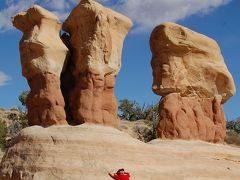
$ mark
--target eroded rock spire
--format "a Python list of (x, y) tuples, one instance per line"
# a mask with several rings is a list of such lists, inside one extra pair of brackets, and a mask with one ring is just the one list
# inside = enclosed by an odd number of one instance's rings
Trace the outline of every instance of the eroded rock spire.
[(18, 14), (12, 18), (13, 25), (24, 33), (20, 43), (20, 53), (21, 57), (22, 73), (26, 78), (31, 89), (31, 91), (27, 99), (28, 116), (29, 124), (32, 125), (36, 125), (49, 126), (55, 124), (66, 124), (66, 116), (64, 108), (65, 104), (60, 87), (60, 75), (66, 62), (67, 56), (69, 51), (62, 41), (59, 35), (61, 26), (60, 22), (57, 16), (37, 5), (35, 5), (24, 12)]
[(219, 46), (214, 40), (203, 35), (192, 31), (184, 27), (174, 23), (166, 23), (156, 27), (152, 33), (150, 43), (153, 56), (151, 61), (153, 72), (153, 83), (152, 90), (158, 95), (162, 96), (159, 109), (160, 119), (158, 127), (158, 133), (160, 137), (173, 139), (177, 138), (182, 139), (199, 139), (214, 142), (223, 142), (226, 131), (226, 123), (223, 108), (223, 103), (227, 101), (235, 92), (235, 87), (233, 79), (224, 62)]
[(69, 43), (72, 54), (70, 61), (71, 67), (65, 71), (71, 71), (72, 75), (67, 72), (63, 75), (64, 82), (68, 82), (73, 78), (75, 83), (70, 87), (63, 87), (63, 92), (70, 111), (69, 113), (73, 117), (75, 125), (87, 122), (113, 126), (117, 126), (117, 102), (114, 94), (115, 78), (121, 67), (121, 58), (123, 42), (132, 24), (131, 20), (124, 16), (107, 8), (92, 0), (82, 0), (77, 7), (75, 7), (63, 25), (63, 30), (70, 34), (70, 39)]

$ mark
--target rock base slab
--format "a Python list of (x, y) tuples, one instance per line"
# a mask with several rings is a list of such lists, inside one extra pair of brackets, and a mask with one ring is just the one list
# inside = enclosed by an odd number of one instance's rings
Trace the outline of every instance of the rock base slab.
[(102, 126), (84, 124), (76, 127), (64, 126), (53, 126), (48, 128), (44, 128), (36, 126), (24, 129), (21, 133), (15, 140), (13, 146), (8, 149), (3, 158), (1, 163), (0, 180), (17, 180), (21, 179), (28, 180), (43, 180), (48, 179), (55, 180), (64, 180), (68, 179), (75, 180), (91, 180), (95, 179), (102, 180), (110, 179), (107, 172), (113, 172), (120, 168), (124, 168), (132, 174), (131, 179), (143, 180), (194, 179), (226, 179), (237, 180), (240, 176), (240, 153), (239, 148), (232, 147), (225, 145), (212, 144), (200, 141), (166, 140), (156, 140), (152, 141), (148, 144), (143, 143), (116, 129)]

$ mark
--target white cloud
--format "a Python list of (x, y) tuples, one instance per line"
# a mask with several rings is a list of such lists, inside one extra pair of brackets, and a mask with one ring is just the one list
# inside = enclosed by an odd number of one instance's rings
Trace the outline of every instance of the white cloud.
[(12, 29), (11, 20), (11, 16), (12, 16), (19, 12), (24, 10), (30, 6), (30, 5), (34, 3), (35, 0), (25, 0), (17, 1), (17, 2), (13, 0), (7, 0), (5, 3), (7, 7), (3, 9), (0, 10), (0, 32), (4, 32), (8, 30)]
[(5, 0), (5, 8), (1, 9), (0, 10), (0, 32), (4, 32), (8, 30), (13, 29), (13, 27), (11, 23), (11, 17), (15, 15), (19, 12), (23, 11), (35, 4), (38, 4), (54, 12), (62, 18), (61, 20), (62, 20), (67, 17), (71, 7), (72, 6), (76, 4), (78, 0)]
[(10, 81), (10, 77), (8, 76), (4, 73), (0, 71), (0, 86), (4, 86), (7, 82), (9, 79)]
[[(177, 21), (185, 18), (194, 14), (200, 13), (204, 14), (209, 12), (214, 9), (222, 5), (228, 4), (231, 0), (149, 0), (145, 1), (141, 0), (98, 0), (99, 2), (112, 8), (123, 13), (128, 16), (134, 21), (135, 25), (134, 32), (143, 32), (151, 30), (155, 26), (166, 21)], [(52, 11), (58, 15), (62, 21), (67, 17), (72, 7), (77, 4), (81, 0), (5, 0), (6, 7), (0, 10), (0, 32), (3, 32), (12, 29), (11, 21), (10, 18), (18, 12), (22, 11), (30, 7), (35, 3), (40, 5)]]
[(48, 6), (56, 9), (57, 10), (61, 10), (59, 11), (64, 10), (65, 10), (65, 7), (69, 7), (69, 3), (67, 1), (65, 4), (65, 0), (56, 0), (58, 1), (54, 0), (50, 0), (48, 3)]
[(212, 10), (222, 5), (228, 4), (231, 0), (149, 0), (145, 1), (139, 0), (123, 0), (116, 8), (123, 13), (128, 16), (134, 21), (136, 26), (135, 31), (141, 32), (151, 30), (155, 26), (162, 23), (167, 21), (171, 21), (175, 22), (197, 13), (207, 13)]

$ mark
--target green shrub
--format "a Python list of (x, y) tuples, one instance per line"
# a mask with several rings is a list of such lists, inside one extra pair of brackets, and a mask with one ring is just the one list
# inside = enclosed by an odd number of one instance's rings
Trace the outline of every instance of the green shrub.
[(8, 133), (11, 138), (12, 138), (18, 135), (19, 132), (23, 129), (29, 126), (28, 123), (27, 116), (26, 112), (20, 112), (19, 117), (18, 115), (17, 119), (14, 119), (14, 121), (12, 123), (8, 128)]
[(228, 131), (225, 139), (225, 142), (229, 144), (239, 145), (240, 147), (240, 134), (233, 130), (229, 130), (231, 131)]
[(149, 126), (149, 128), (147, 127), (140, 127), (136, 126), (134, 129), (134, 131), (142, 138), (137, 138), (140, 140), (144, 142), (148, 142), (152, 140), (157, 138), (156, 134), (154, 130), (154, 128), (151, 128), (154, 126)]
[(240, 119), (235, 119), (237, 120), (227, 121), (227, 130), (232, 131), (234, 131), (240, 134)]
[(158, 106), (157, 104), (146, 106), (145, 104), (142, 106), (141, 106), (135, 101), (131, 101), (127, 99), (124, 99), (119, 101), (119, 117), (126, 120), (133, 121), (139, 120), (141, 119), (150, 120), (154, 122), (157, 120), (158, 120)]
[(141, 106), (135, 101), (131, 101), (127, 99), (124, 99), (119, 102), (119, 117), (122, 119), (130, 121), (145, 120), (149, 120), (147, 121), (151, 124), (150, 127), (152, 128), (140, 128), (140, 130), (137, 126), (134, 131), (138, 134), (139, 134), (139, 138), (141, 136), (140, 140), (147, 142), (157, 138), (156, 128), (159, 120), (158, 105), (158, 103), (147, 106), (145, 104), (142, 106)]
[(16, 121), (20, 118), (19, 117), (18, 113), (16, 113), (12, 112), (8, 114), (7, 117), (9, 120)]
[(6, 141), (7, 131), (7, 127), (5, 123), (1, 122), (0, 123), (0, 149), (3, 150), (6, 148)]
[(27, 117), (27, 113), (25, 112), (21, 112), (20, 116), (19, 117), (19, 122), (21, 126), (22, 129), (28, 127), (29, 126)]
[(30, 92), (31, 91), (25, 91), (23, 92), (22, 92), (18, 98), (20, 102), (21, 102), (23, 106), (26, 106), (26, 103), (27, 97)]
[(122, 99), (124, 100), (120, 100), (119, 109), (119, 116), (122, 120), (123, 119), (131, 121), (142, 119), (144, 119), (142, 110), (140, 106), (135, 101), (131, 101), (127, 99)]
[(12, 138), (18, 135), (19, 132), (23, 129), (29, 126), (28, 123), (27, 114), (26, 103), (27, 97), (30, 91), (25, 91), (21, 93), (18, 98), (21, 103), (22, 103), (23, 109), (18, 109), (19, 113), (15, 113), (13, 112), (8, 115), (8, 118), (14, 121), (12, 123), (8, 128), (8, 135)]

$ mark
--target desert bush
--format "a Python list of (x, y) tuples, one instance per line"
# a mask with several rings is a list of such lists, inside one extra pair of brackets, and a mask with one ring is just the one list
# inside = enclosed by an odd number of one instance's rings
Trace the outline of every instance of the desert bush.
[(7, 127), (5, 123), (4, 122), (0, 122), (0, 149), (3, 150), (6, 148), (6, 143), (7, 131)]
[(145, 104), (142, 106), (141, 106), (135, 101), (131, 101), (127, 99), (124, 99), (119, 101), (119, 116), (122, 120), (123, 119), (131, 121), (134, 121), (142, 119), (150, 120), (154, 122), (158, 120), (158, 105), (156, 104), (146, 106)]
[(142, 106), (141, 106), (135, 101), (131, 101), (127, 99), (126, 99), (119, 101), (119, 117), (122, 119), (130, 121), (145, 120), (147, 120), (152, 123), (151, 124), (152, 128), (150, 130), (147, 128), (140, 128), (139, 130), (137, 126), (134, 131), (139, 134), (142, 138), (139, 138), (146, 142), (150, 141), (157, 138), (156, 127), (158, 123), (159, 117), (158, 108), (158, 104), (154, 104), (146, 106), (145, 104)]
[(134, 127), (133, 131), (134, 130), (137, 133), (139, 137), (138, 139), (144, 142), (148, 142), (152, 140), (157, 138), (156, 133), (156, 132), (153, 127), (152, 124), (150, 127), (148, 123), (149, 128), (147, 127), (142, 127), (138, 126)]
[(14, 121), (18, 120), (19, 116), (19, 114), (15, 112), (12, 112), (8, 114), (7, 117), (9, 120)]
[(143, 112), (141, 108), (136, 101), (131, 101), (127, 99), (124, 99), (119, 101), (120, 105), (119, 103), (119, 116), (122, 120), (123, 119), (127, 120), (132, 121), (140, 119), (144, 119), (143, 114)]
[(19, 100), (22, 104), (23, 108), (21, 110), (20, 108), (16, 109), (9, 114), (7, 118), (11, 121), (11, 123), (7, 128), (7, 138), (9, 141), (7, 144), (7, 146), (11, 139), (17, 136), (21, 130), (29, 126), (28, 124), (27, 115), (27, 110), (25, 106), (26, 106), (26, 100), (29, 93), (29, 91), (24, 91), (24, 92), (20, 94), (18, 98)]
[(229, 130), (231, 131), (228, 131), (225, 139), (225, 142), (229, 144), (232, 144), (240, 146), (240, 134), (233, 130)]
[(18, 98), (19, 100), (22, 104), (24, 108), (22, 109), (23, 110), (19, 109), (20, 113), (18, 120), (19, 125), (21, 129), (25, 128), (29, 126), (28, 124), (27, 113), (26, 103), (28, 95), (29, 95), (30, 91), (29, 90), (27, 91), (22, 92)]
[(240, 133), (240, 120), (238, 117), (238, 119), (230, 121), (227, 121), (227, 130), (230, 131), (234, 131), (238, 133), (239, 135)]
[(27, 116), (26, 112), (20, 112), (19, 116), (17, 118), (13, 117), (15, 118), (11, 120), (13, 120), (11, 124), (8, 128), (8, 135), (11, 139), (12, 138), (18, 135), (19, 132), (23, 129), (27, 127), (28, 127), (28, 123)]
[(28, 127), (29, 125), (28, 124), (27, 113), (25, 112), (21, 112), (20, 116), (19, 117), (19, 122), (21, 126), (22, 129)]
[(239, 119), (228, 121), (227, 122), (227, 127), (226, 125), (227, 130), (227, 134), (225, 140), (226, 143), (231, 144), (239, 145), (240, 147), (240, 118), (237, 118)]
[(23, 106), (26, 106), (26, 103), (27, 97), (30, 91), (23, 91), (19, 96), (18, 98), (20, 102), (21, 102)]
[(0, 117), (0, 149), (3, 150), (10, 144), (11, 139), (18, 135), (21, 130), (26, 127), (28, 127), (27, 113), (26, 104), (26, 99), (29, 92), (30, 91), (25, 91), (18, 97), (23, 106), (23, 108), (21, 109), (15, 107), (10, 109), (10, 112), (6, 111), (2, 108), (3, 109), (1, 110), (6, 112), (4, 116), (7, 116), (5, 117)]
[(156, 104), (154, 104), (147, 106), (146, 110), (145, 108), (146, 120), (147, 120), (151, 121), (153, 125), (153, 129), (152, 138), (155, 139), (156, 137), (156, 130), (159, 120), (159, 113), (158, 109), (159, 107), (158, 103)]

